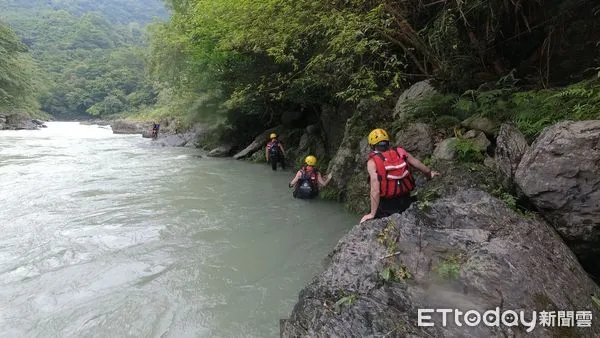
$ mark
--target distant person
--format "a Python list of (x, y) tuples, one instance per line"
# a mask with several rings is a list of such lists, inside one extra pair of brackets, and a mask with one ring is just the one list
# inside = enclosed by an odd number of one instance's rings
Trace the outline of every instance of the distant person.
[(277, 171), (277, 163), (281, 163), (281, 168), (285, 170), (285, 151), (281, 142), (279, 141), (276, 133), (270, 133), (270, 140), (266, 147), (266, 158), (268, 163), (270, 163), (273, 171)]
[(319, 171), (315, 167), (317, 160), (315, 156), (310, 155), (305, 158), (305, 164), (296, 174), (293, 180), (289, 183), (289, 187), (294, 189), (293, 194), (294, 198), (307, 199), (315, 198), (319, 193), (319, 188), (327, 185), (330, 181), (332, 177), (331, 172), (325, 180)]
[(157, 139), (160, 126), (160, 124), (158, 123), (153, 123), (152, 136), (153, 139)]
[(414, 178), (410, 170), (409, 165), (417, 169), (426, 175), (430, 179), (440, 174), (431, 170), (404, 149), (396, 146), (391, 147), (389, 143), (389, 137), (386, 131), (382, 129), (374, 129), (368, 136), (368, 141), (372, 149), (367, 164), (367, 169), (370, 180), (370, 196), (371, 206), (370, 213), (362, 217), (360, 223), (375, 218), (380, 218), (389, 216), (396, 213), (403, 213), (414, 202), (414, 198), (409, 194), (415, 187)]

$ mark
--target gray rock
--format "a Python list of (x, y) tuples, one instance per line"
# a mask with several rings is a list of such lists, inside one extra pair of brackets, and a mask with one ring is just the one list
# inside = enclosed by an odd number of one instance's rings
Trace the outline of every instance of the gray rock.
[(38, 119), (33, 119), (30, 121), (37, 125), (41, 127), (43, 124), (44, 126), (44, 122)]
[(346, 102), (337, 107), (324, 105), (320, 115), (323, 137), (325, 141), (327, 153), (330, 154), (335, 154), (344, 139), (346, 129), (344, 127), (347, 121), (354, 113), (354, 107)]
[(436, 159), (447, 160), (454, 160), (457, 156), (457, 152), (454, 146), (458, 138), (453, 137), (444, 140), (438, 144), (434, 150), (432, 157)]
[(496, 135), (498, 128), (498, 124), (485, 117), (473, 117), (462, 121), (461, 125), (467, 128), (476, 130), (481, 131), (489, 135)]
[[(480, 148), (482, 152), (485, 152), (491, 145), (491, 143), (484, 133), (480, 131), (471, 130), (465, 134), (465, 138), (470, 139)], [(468, 137), (468, 136), (472, 136), (473, 137)]]
[(409, 117), (409, 113), (406, 108), (407, 101), (412, 100), (417, 100), (422, 98), (428, 94), (436, 92), (434, 88), (431, 84), (431, 80), (425, 80), (416, 83), (402, 93), (399, 97), (394, 109), (393, 116), (401, 121), (405, 121)]
[(197, 125), (192, 129), (188, 131), (181, 133), (175, 133), (175, 134), (171, 132), (167, 133), (162, 133), (159, 131), (158, 139), (156, 140), (156, 144), (161, 146), (172, 147), (195, 147), (195, 143), (197, 139), (201, 136), (204, 131), (203, 127), (201, 125)]
[[(265, 146), (268, 141), (268, 137), (270, 133), (282, 130), (284, 126), (279, 126), (267, 130), (257, 136), (253, 142), (241, 151), (234, 155), (233, 158), (238, 159), (242, 159), (252, 155), (256, 151)], [(281, 134), (281, 132), (278, 133)]]
[(145, 138), (152, 138), (152, 131), (150, 130), (143, 130), (142, 133), (142, 137)]
[[(591, 311), (593, 318), (598, 318), (600, 311), (593, 304), (590, 294), (600, 294), (600, 288), (589, 278), (572, 253), (553, 230), (541, 220), (523, 218), (507, 207), (504, 203), (477, 189), (464, 189), (430, 204), (430, 208), (421, 211), (414, 205), (402, 214), (357, 225), (336, 245), (328, 259), (329, 263), (324, 272), (300, 292), (299, 300), (283, 328), (282, 337), (385, 337), (530, 337), (600, 336), (600, 321), (592, 320), (591, 327), (536, 327), (530, 334), (522, 327), (488, 327), (484, 325), (473, 327), (451, 325), (442, 328), (440, 314), (431, 314), (435, 327), (418, 326), (418, 309), (438, 309), (443, 308), (485, 311), (494, 309), (524, 311), (527, 319), (531, 319), (532, 311), (555, 310)], [(387, 267), (404, 281), (384, 281)], [(346, 302), (334, 305), (345, 298)]]
[(529, 148), (527, 141), (521, 132), (512, 124), (502, 124), (500, 128), (496, 143), (495, 156), (497, 169), (504, 175), (503, 185), (509, 189), (512, 187), (515, 173), (522, 157)]
[(148, 122), (140, 121), (129, 120), (117, 119), (119, 120), (112, 121), (110, 125), (114, 134), (141, 134), (145, 131), (152, 130), (152, 123)]
[(597, 268), (600, 251), (600, 120), (575, 122), (565, 121), (545, 129), (523, 156), (515, 174), (515, 181), (521, 190), (567, 241), (582, 261), (588, 261)]
[(410, 123), (395, 135), (396, 145), (397, 145), (407, 150), (408, 152), (417, 157), (424, 157), (432, 154), (433, 149), (432, 136), (433, 132), (431, 127), (429, 125), (422, 123)]
[(223, 145), (211, 150), (207, 155), (207, 156), (212, 157), (226, 157), (230, 155), (233, 148), (233, 146), (231, 145)]
[(347, 188), (348, 183), (353, 175), (364, 172), (369, 151), (369, 147), (367, 138), (370, 131), (378, 122), (378, 116), (384, 114), (380, 105), (374, 101), (368, 100), (362, 100), (357, 106), (354, 115), (346, 121), (343, 140), (335, 155), (330, 162), (328, 170), (332, 175), (331, 186), (343, 190)]

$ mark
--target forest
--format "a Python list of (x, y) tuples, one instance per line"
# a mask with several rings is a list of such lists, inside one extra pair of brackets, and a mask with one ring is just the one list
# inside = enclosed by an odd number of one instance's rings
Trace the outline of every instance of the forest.
[[(155, 103), (156, 92), (145, 76), (144, 34), (146, 25), (156, 18), (165, 19), (168, 15), (161, 1), (119, 1), (115, 0), (101, 1), (78, 0), (54, 1), (33, 1), (15, 0), (0, 3), (0, 21), (7, 30), (14, 30), (19, 38), (19, 48), (10, 48), (19, 53), (21, 59), (29, 57), (34, 62), (20, 62), (22, 79), (37, 84), (36, 88), (29, 86), (32, 99), (39, 102), (38, 108), (58, 119), (87, 118), (91, 116), (106, 116), (145, 109)], [(33, 111), (35, 105), (29, 104), (17, 108)]]
[[(173, 112), (187, 109), (188, 116), (203, 117), (215, 115), (226, 118), (220, 136), (223, 142), (233, 142), (241, 146), (248, 143), (263, 130), (279, 125), (289, 112), (300, 112), (301, 117), (292, 128), (321, 123), (324, 106), (338, 107), (369, 99), (391, 107), (401, 91), (418, 81), (430, 78), (441, 91), (412, 108), (415, 115), (442, 128), (451, 126), (470, 116), (478, 115), (501, 121), (514, 120), (527, 136), (533, 137), (544, 127), (563, 119), (599, 118), (600, 90), (598, 83), (600, 60), (600, 5), (593, 1), (577, 0), (555, 1), (501, 1), (495, 0), (457, 1), (340, 0), (324, 2), (300, 1), (167, 0), (173, 12), (169, 22), (152, 26), (148, 65), (151, 77), (161, 84), (161, 92)], [(392, 123), (382, 115), (381, 124)]]
[[(263, 131), (293, 118), (292, 129), (321, 124), (325, 107), (353, 106), (365, 98), (391, 107), (400, 93), (418, 80), (431, 79), (439, 91), (412, 109), (415, 115), (442, 128), (448, 127), (467, 117), (478, 115), (501, 121), (514, 120), (526, 135), (533, 137), (544, 127), (564, 118), (577, 119), (597, 118), (600, 96), (598, 81), (600, 62), (600, 5), (591, 0), (539, 1), (510, 1), (488, 0), (463, 1), (337, 0), (324, 2), (280, 0), (165, 0), (166, 9), (158, 2), (108, 0), (95, 2), (82, 0), (31, 1), (17, 0), (0, 5), (0, 20), (8, 22), (22, 40), (11, 51), (21, 62), (21, 75), (32, 73), (35, 79), (22, 82), (37, 92), (42, 110), (60, 118), (127, 115), (142, 118), (150, 116), (179, 119), (191, 124), (200, 121), (221, 121), (218, 140), (242, 146)], [(25, 50), (29, 50), (35, 62), (28, 62)], [(381, 124), (391, 123), (382, 115)], [(34, 65), (42, 71), (31, 71)]]

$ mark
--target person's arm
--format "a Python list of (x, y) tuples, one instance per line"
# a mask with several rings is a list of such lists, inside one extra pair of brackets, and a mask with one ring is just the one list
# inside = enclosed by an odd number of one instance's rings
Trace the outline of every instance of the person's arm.
[(301, 171), (298, 171), (296, 175), (293, 180), (289, 183), (289, 186), (290, 188), (296, 185), (296, 184), (301, 177), (302, 175)]
[(367, 170), (369, 175), (370, 181), (370, 192), (371, 210), (369, 214), (363, 216), (360, 223), (374, 218), (378, 209), (380, 201), (380, 184), (377, 175), (375, 162), (372, 160), (367, 161)]
[(428, 178), (432, 178), (439, 175), (439, 173), (435, 171), (432, 170), (426, 166), (419, 160), (414, 157), (409, 153), (407, 151), (407, 161), (409, 164), (417, 169), (427, 176)]
[(267, 162), (269, 162), (269, 153), (268, 146), (266, 146), (265, 149), (265, 154)]
[(318, 177), (319, 184), (324, 187), (325, 186), (329, 183), (332, 177), (332, 174), (330, 173), (328, 174), (326, 179), (324, 179), (321, 173), (319, 173), (317, 179)]
[(279, 144), (279, 147), (281, 151), (283, 156), (286, 157), (285, 151), (283, 146), (280, 142)]

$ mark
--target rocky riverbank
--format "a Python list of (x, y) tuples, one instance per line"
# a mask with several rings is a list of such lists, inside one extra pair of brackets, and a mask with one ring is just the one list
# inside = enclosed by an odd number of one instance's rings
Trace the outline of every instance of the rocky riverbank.
[[(269, 133), (276, 131), (286, 146), (289, 161), (292, 166), (307, 154), (314, 154), (326, 165), (320, 168), (334, 174), (330, 187), (323, 190), (322, 197), (344, 201), (351, 211), (361, 214), (368, 211), (368, 184), (364, 165), (369, 151), (366, 136), (373, 127), (384, 127), (394, 136), (391, 140), (443, 173), (441, 177), (420, 185), (416, 192), (417, 202), (404, 214), (355, 226), (338, 244), (331, 254), (325, 271), (300, 293), (299, 301), (282, 331), (284, 336), (371, 336), (444, 335), (477, 337), (495, 335), (524, 336), (526, 327), (417, 327), (417, 308), (448, 307), (484, 311), (498, 307), (503, 310), (552, 311), (564, 310), (589, 311), (596, 317), (600, 314), (591, 295), (600, 296), (600, 290), (592, 277), (600, 278), (600, 151), (600, 121), (565, 121), (546, 128), (534, 141), (528, 140), (512, 123), (499, 123), (481, 116), (474, 116), (445, 129), (411, 116), (410, 106), (435, 90), (428, 80), (414, 85), (403, 93), (391, 109), (378, 102), (364, 100), (355, 106), (324, 107), (319, 124), (300, 129), (283, 124), (264, 131), (248, 145), (214, 144), (205, 148), (216, 156), (232, 155), (237, 159), (264, 161), (263, 147)], [(591, 337), (600, 334), (600, 324), (596, 320), (591, 328), (563, 327), (538, 328), (531, 334), (538, 337), (565, 336)]]
[(47, 127), (42, 120), (36, 119), (32, 119), (28, 114), (22, 113), (2, 113), (0, 116), (0, 130), (35, 130)]

